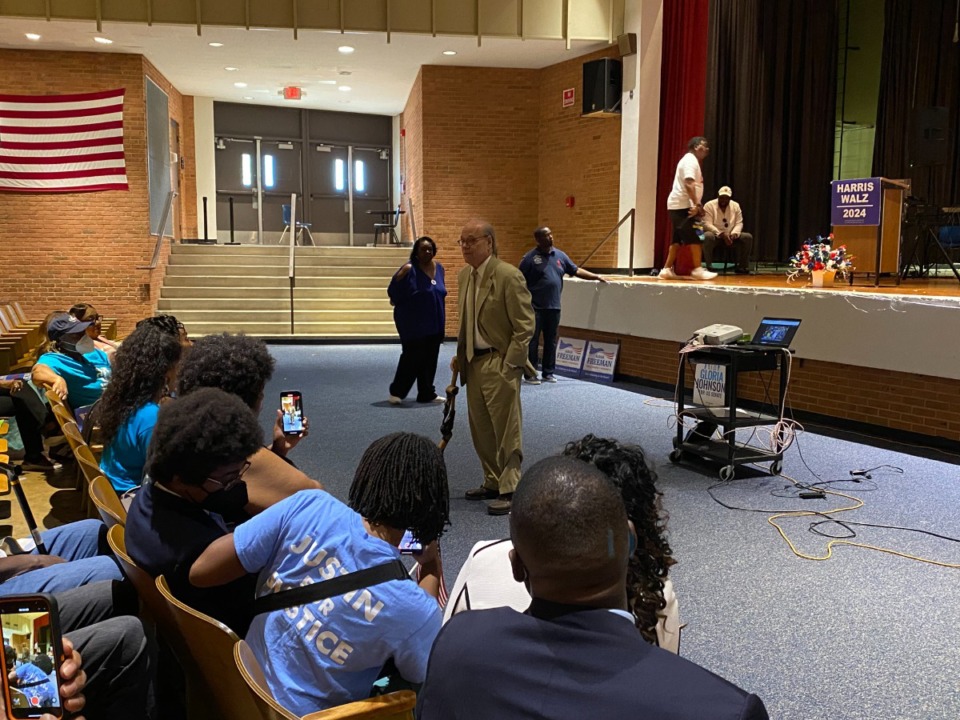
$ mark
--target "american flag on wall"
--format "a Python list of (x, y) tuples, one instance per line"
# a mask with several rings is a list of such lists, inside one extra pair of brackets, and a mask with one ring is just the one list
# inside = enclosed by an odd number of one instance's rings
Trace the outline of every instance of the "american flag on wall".
[(123, 103), (125, 90), (121, 89), (81, 94), (32, 96), (0, 95), (0, 191), (41, 192), (79, 192), (128, 189), (123, 142)]

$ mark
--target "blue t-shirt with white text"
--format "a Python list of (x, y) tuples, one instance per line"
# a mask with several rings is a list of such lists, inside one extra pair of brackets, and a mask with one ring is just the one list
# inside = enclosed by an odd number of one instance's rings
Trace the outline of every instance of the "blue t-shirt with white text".
[(48, 367), (65, 381), (68, 393), (67, 402), (72, 409), (93, 404), (100, 398), (111, 376), (112, 369), (108, 356), (100, 349), (83, 355), (83, 361), (60, 352), (45, 353), (37, 360), (37, 364)]
[[(315, 603), (256, 616), (246, 638), (262, 666), (271, 692), (281, 705), (299, 715), (368, 697), (384, 663), (392, 657), (402, 678), (416, 684), (424, 681), (430, 649), (442, 623), (438, 602), (410, 580), (395, 580)], [(249, 573), (259, 572), (257, 596), (355, 571), (400, 558), (398, 549), (366, 532), (361, 516), (323, 490), (304, 490), (276, 504), (235, 528), (234, 541), (239, 561)]]
[(159, 404), (150, 402), (139, 408), (125, 420), (109, 444), (104, 449), (99, 465), (119, 495), (141, 485), (148, 447), (159, 411)]

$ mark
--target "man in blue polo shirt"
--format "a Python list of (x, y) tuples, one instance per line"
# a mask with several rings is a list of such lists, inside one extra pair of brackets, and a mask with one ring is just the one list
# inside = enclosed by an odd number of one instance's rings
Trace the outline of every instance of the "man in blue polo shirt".
[[(536, 323), (534, 333), (529, 346), (529, 361), (533, 368), (537, 368), (540, 336), (542, 331), (544, 343), (542, 362), (542, 376), (544, 382), (557, 382), (554, 375), (556, 358), (557, 334), (560, 322), (561, 296), (564, 274), (605, 283), (605, 279), (574, 264), (564, 252), (554, 247), (552, 233), (549, 227), (540, 227), (533, 233), (537, 246), (526, 254), (518, 266), (526, 280), (527, 286), (531, 294)], [(532, 384), (540, 384), (540, 379), (534, 374), (525, 376), (525, 380)]]

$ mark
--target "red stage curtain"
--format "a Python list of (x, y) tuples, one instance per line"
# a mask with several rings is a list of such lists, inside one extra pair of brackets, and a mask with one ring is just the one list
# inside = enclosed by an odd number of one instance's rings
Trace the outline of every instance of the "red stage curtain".
[(704, 123), (708, 38), (708, 20), (709, 0), (663, 0), (663, 22), (659, 150), (656, 223), (655, 266), (661, 267), (672, 237), (672, 230), (666, 210), (666, 201), (671, 189), (678, 161), (686, 151), (686, 143), (691, 137), (703, 134)]

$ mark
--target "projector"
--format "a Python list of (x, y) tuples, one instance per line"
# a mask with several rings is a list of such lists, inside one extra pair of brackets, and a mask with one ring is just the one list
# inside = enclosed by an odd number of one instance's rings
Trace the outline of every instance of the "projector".
[(700, 344), (711, 345), (723, 345), (732, 343), (738, 340), (742, 337), (743, 333), (742, 329), (736, 326), (723, 324), (715, 324), (702, 328), (694, 333), (694, 337)]

